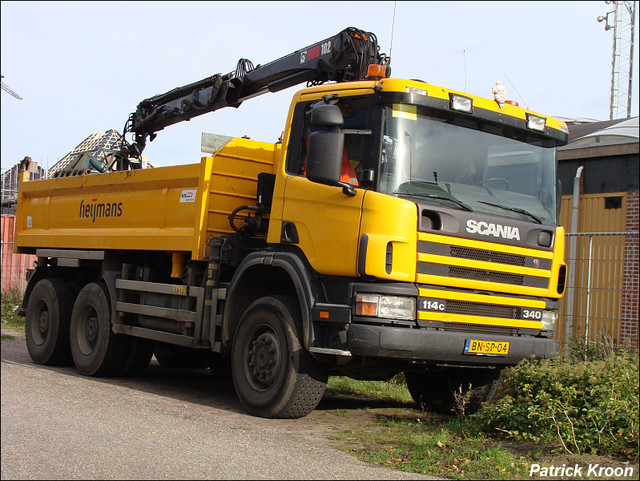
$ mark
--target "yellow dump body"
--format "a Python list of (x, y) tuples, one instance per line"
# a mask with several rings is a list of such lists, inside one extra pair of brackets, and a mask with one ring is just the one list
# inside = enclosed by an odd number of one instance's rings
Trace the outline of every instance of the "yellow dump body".
[(24, 182), (20, 183), (15, 238), (15, 251), (23, 253), (34, 253), (36, 248), (150, 250), (190, 253), (192, 260), (203, 260), (203, 248), (210, 237), (232, 232), (227, 216), (238, 206), (255, 204), (258, 173), (264, 172), (274, 173), (281, 145), (234, 138), (210, 157), (203, 157), (200, 163), (186, 165)]

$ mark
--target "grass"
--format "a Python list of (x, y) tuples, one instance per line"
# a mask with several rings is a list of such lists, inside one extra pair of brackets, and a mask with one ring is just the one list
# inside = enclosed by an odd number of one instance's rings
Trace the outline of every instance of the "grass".
[(346, 377), (334, 376), (330, 377), (327, 388), (332, 391), (343, 394), (366, 397), (384, 400), (391, 400), (403, 403), (413, 404), (413, 401), (404, 381), (403, 373), (386, 382), (372, 381), (356, 381)]
[[(396, 414), (377, 415), (374, 422), (367, 429), (359, 430), (349, 429), (331, 437), (342, 450), (354, 455), (363, 460), (407, 471), (448, 477), (452, 479), (519, 479), (528, 477), (529, 465), (526, 459), (496, 444), (476, 428), (471, 418), (454, 418), (413, 409), (409, 410), (404, 409)], [(408, 407), (415, 406), (401, 375), (388, 382), (372, 381), (358, 381), (343, 377), (330, 377), (327, 389), (336, 393), (396, 401)]]
[(489, 439), (481, 434), (466, 431), (464, 422), (446, 420), (440, 416), (428, 414), (407, 417), (379, 416), (375, 424), (382, 429), (361, 432), (347, 431), (335, 436), (334, 440), (339, 441), (344, 451), (349, 452), (363, 460), (389, 466), (401, 470), (448, 477), (454, 479), (520, 479), (528, 476), (529, 464), (526, 459), (491, 443)]
[[(478, 416), (461, 417), (441, 415), (415, 409), (384, 410), (384, 414), (377, 414), (366, 428), (351, 428), (331, 437), (340, 449), (366, 461), (402, 470), (456, 479), (530, 479), (531, 466), (535, 463), (542, 466), (583, 465), (598, 463), (602, 466), (629, 466), (629, 460), (590, 456), (568, 458), (562, 449), (560, 442), (549, 441), (539, 442), (497, 439), (483, 432)], [(401, 402), (405, 406), (415, 406), (402, 379), (393, 379), (389, 382), (358, 381), (342, 377), (331, 377), (328, 386), (329, 392)], [(598, 479), (583, 473), (583, 479)], [(635, 459), (634, 476), (638, 473), (637, 463)]]

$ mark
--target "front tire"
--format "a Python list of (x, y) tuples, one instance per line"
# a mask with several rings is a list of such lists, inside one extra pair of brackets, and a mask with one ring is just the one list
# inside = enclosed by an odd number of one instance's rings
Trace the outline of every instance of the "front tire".
[(107, 288), (104, 282), (87, 284), (79, 293), (74, 306), (71, 318), (70, 335), (71, 352), (78, 372), (87, 376), (112, 376), (118, 374), (122, 366), (126, 351), (126, 336), (116, 336), (111, 329), (110, 307)]
[[(494, 396), (498, 386), (501, 369), (477, 369), (449, 368), (436, 371), (418, 372), (406, 372), (405, 377), (408, 390), (419, 408), (426, 409), (442, 414), (450, 414), (454, 412), (465, 415), (473, 414), (480, 410), (483, 404), (490, 401)], [(456, 395), (467, 399), (462, 405), (456, 404)]]
[(270, 418), (300, 418), (312, 412), (320, 401), (324, 393), (328, 377), (328, 367), (314, 360), (301, 344), (302, 332), (300, 309), (294, 298), (284, 296), (262, 297), (252, 303), (243, 315), (236, 332), (232, 352), (232, 373), (235, 389), (241, 403), (250, 414)]
[(50, 365), (67, 364), (71, 363), (71, 355), (69, 343), (69, 335), (70, 321), (74, 297), (73, 291), (68, 283), (60, 279), (42, 279), (35, 286), (29, 298), (25, 320), (25, 334), (27, 349), (32, 360), (37, 364)]

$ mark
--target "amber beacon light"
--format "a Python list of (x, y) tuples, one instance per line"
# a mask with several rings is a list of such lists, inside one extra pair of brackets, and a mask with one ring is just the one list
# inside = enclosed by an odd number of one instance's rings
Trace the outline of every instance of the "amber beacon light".
[(386, 78), (387, 67), (383, 65), (377, 64), (372, 64), (368, 66), (367, 78), (371, 80), (376, 80)]

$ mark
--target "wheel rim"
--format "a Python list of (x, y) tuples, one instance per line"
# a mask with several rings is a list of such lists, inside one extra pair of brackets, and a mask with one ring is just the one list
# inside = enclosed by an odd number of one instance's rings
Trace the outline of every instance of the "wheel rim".
[(38, 345), (42, 345), (45, 341), (49, 330), (50, 323), (49, 321), (50, 315), (47, 303), (42, 299), (41, 299), (38, 306), (38, 322), (33, 324), (31, 330), (34, 342)]
[(98, 327), (99, 326), (96, 309), (92, 306), (86, 306), (82, 316), (78, 323), (77, 330), (78, 346), (84, 355), (89, 355), (94, 351), (97, 343), (99, 330)]
[(247, 361), (246, 370), (247, 378), (253, 389), (260, 391), (264, 391), (270, 388), (275, 382), (278, 376), (282, 362), (281, 349), (281, 343), (276, 333), (269, 326), (260, 326), (254, 333), (247, 345)]

